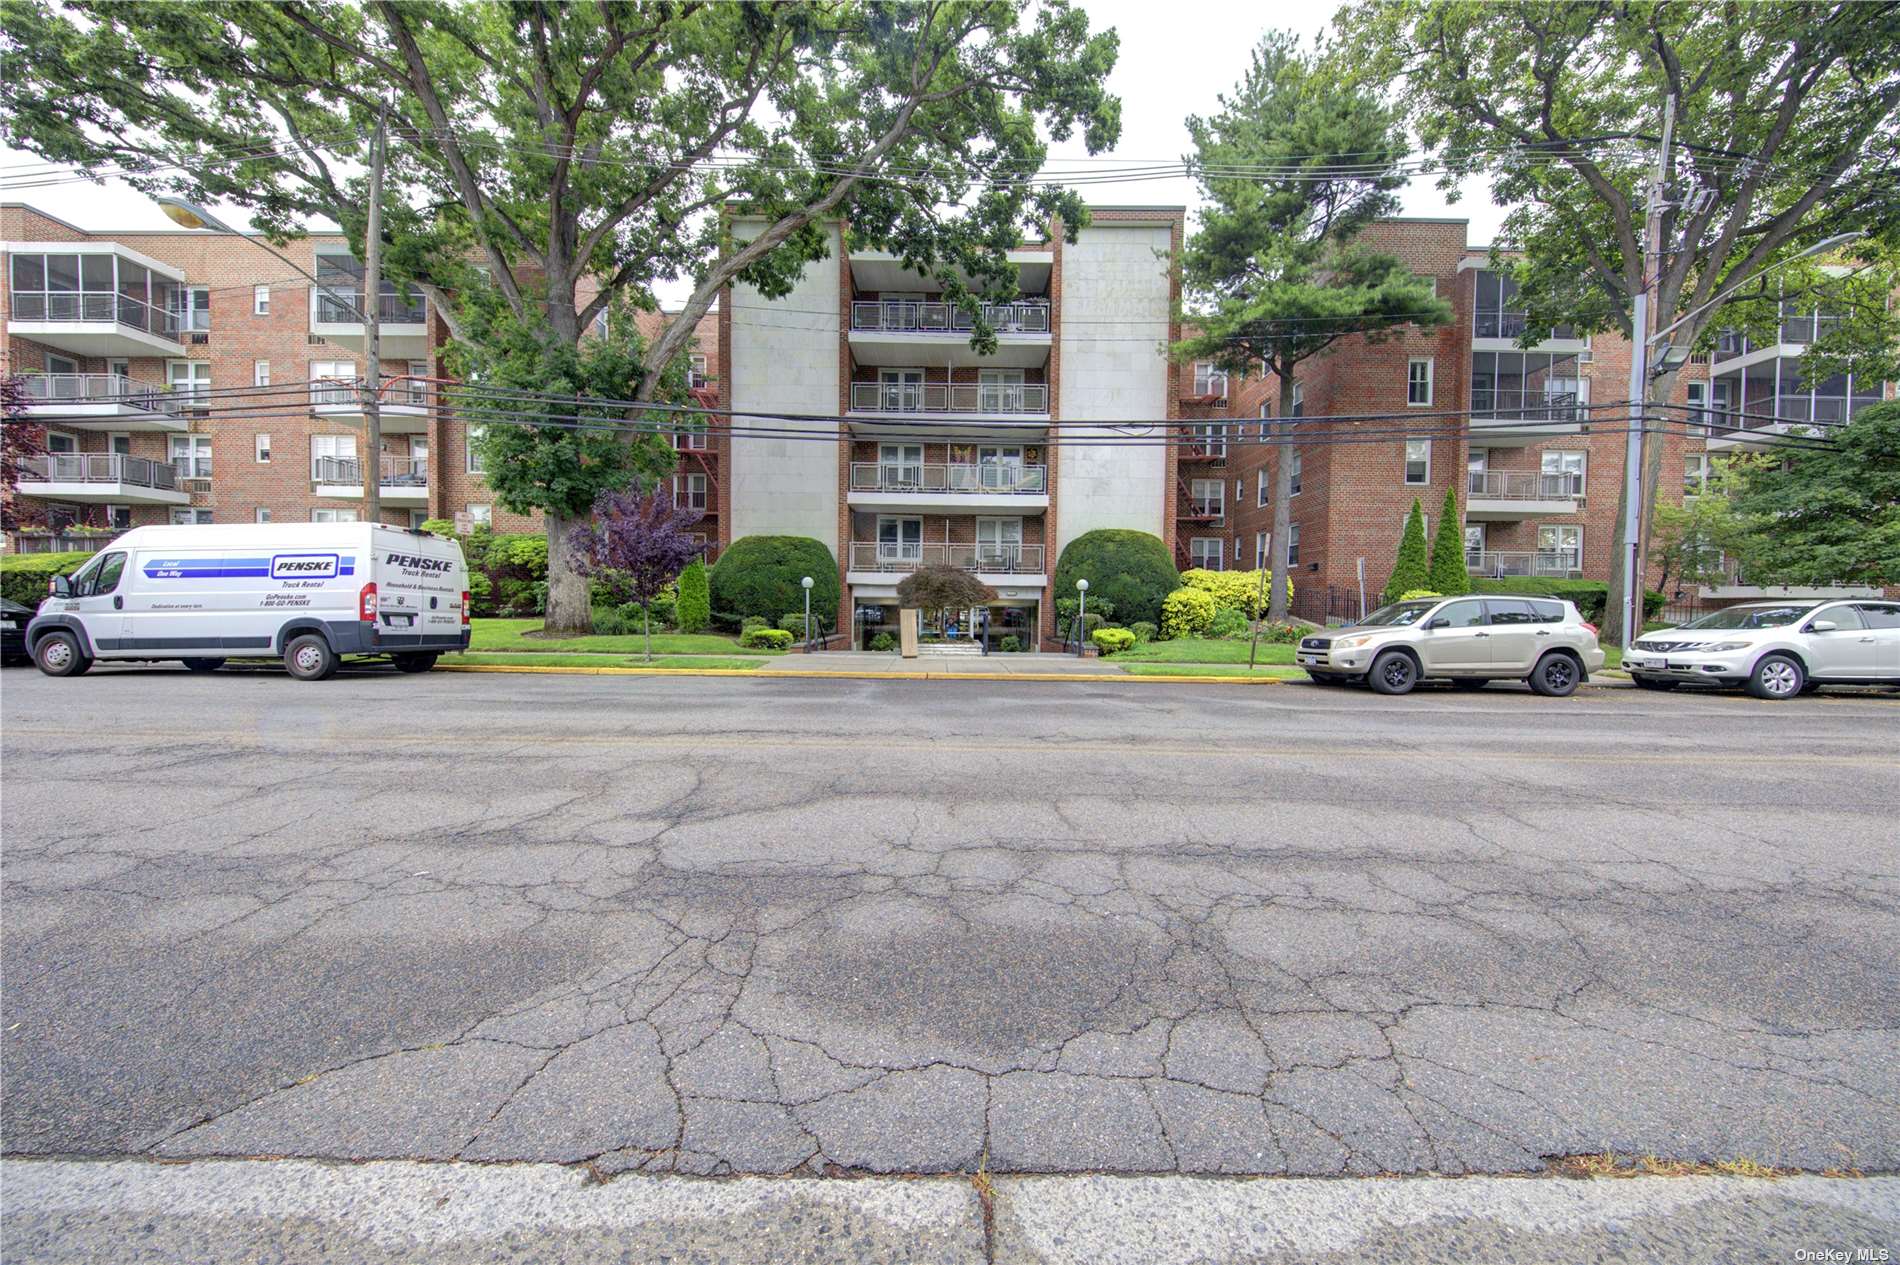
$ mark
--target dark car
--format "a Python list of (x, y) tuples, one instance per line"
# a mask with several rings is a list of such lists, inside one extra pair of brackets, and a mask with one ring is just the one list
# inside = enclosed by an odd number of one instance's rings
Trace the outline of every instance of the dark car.
[(30, 663), (32, 659), (26, 647), (25, 628), (35, 613), (32, 609), (10, 599), (0, 598), (0, 664), (11, 666)]

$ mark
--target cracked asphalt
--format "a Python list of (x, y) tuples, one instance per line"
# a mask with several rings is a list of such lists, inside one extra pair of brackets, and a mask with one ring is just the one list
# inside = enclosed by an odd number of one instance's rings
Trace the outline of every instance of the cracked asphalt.
[(264, 670), (200, 676), (154, 668), (59, 680), (8, 670), (2, 682), (0, 1126), (7, 1155), (587, 1161), (601, 1174), (1052, 1173), (1353, 1175), (1535, 1171), (1547, 1155), (1602, 1151), (1876, 1172), (1900, 1169), (1900, 696), (1824, 696), (1787, 703), (1603, 689), (1551, 701), (1511, 688), (1395, 699), (1302, 685), (1259, 687), (359, 674), (311, 687)]

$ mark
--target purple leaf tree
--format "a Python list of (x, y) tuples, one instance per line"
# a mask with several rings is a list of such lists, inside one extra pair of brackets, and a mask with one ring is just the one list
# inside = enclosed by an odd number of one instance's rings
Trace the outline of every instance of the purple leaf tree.
[(592, 521), (571, 531), (568, 541), (578, 570), (583, 576), (604, 578), (629, 594), (642, 605), (646, 661), (651, 661), (650, 604), (702, 550), (703, 544), (690, 533), (701, 520), (700, 511), (676, 509), (669, 491), (658, 489), (644, 494), (630, 490), (603, 493), (594, 503)]
[(31, 402), (24, 379), (16, 375), (0, 375), (0, 528), (9, 531), (39, 524), (41, 516), (37, 508), (20, 500), (17, 490), (27, 459), (45, 454), (45, 427), (26, 420), (26, 411)]

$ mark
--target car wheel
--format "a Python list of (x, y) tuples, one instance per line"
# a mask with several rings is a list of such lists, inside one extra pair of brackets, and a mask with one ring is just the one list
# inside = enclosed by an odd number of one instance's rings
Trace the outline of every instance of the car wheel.
[(42, 672), (50, 676), (62, 677), (82, 674), (89, 670), (92, 662), (85, 654), (77, 637), (70, 632), (54, 631), (41, 638), (34, 650), (34, 659)]
[(1489, 682), (1487, 678), (1453, 678), (1452, 683), (1455, 688), (1470, 691), (1484, 688)]
[(404, 673), (420, 673), (429, 671), (436, 663), (439, 656), (434, 653), (405, 653), (392, 656), (392, 660), (396, 669)]
[(182, 660), (184, 667), (193, 672), (209, 672), (214, 671), (223, 666), (226, 660), (218, 658), (194, 658)]
[(292, 639), (286, 648), (284, 658), (287, 671), (295, 678), (306, 681), (319, 681), (334, 675), (338, 665), (337, 657), (322, 637), (312, 634), (306, 634)]
[(1402, 695), (1411, 692), (1417, 683), (1419, 674), (1417, 665), (1407, 654), (1397, 651), (1388, 651), (1378, 657), (1374, 662), (1367, 678), (1369, 684), (1374, 691), (1387, 695)]
[(1748, 691), (1757, 698), (1775, 701), (1787, 700), (1800, 694), (1807, 680), (1807, 675), (1798, 661), (1786, 655), (1770, 654), (1758, 661), (1751, 672), (1747, 684)]
[(1526, 680), (1534, 692), (1547, 697), (1566, 697), (1574, 693), (1580, 683), (1581, 671), (1576, 661), (1566, 654), (1559, 652), (1546, 654), (1536, 665)]
[(1657, 678), (1636, 674), (1632, 674), (1632, 680), (1638, 688), (1657, 691), (1668, 691), (1676, 689), (1680, 684), (1678, 680)]

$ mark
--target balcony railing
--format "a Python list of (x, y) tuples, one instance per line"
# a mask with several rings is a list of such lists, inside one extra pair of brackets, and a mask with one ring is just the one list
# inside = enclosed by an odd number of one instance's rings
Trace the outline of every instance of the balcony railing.
[(176, 490), (178, 476), (173, 466), (167, 463), (113, 453), (55, 453), (23, 459), (20, 464), (23, 482), (122, 484), (165, 490)]
[[(363, 291), (350, 292), (334, 286), (339, 297), (317, 292), (317, 319), (319, 323), (362, 324)], [(420, 324), (426, 320), (427, 304), (422, 297), (406, 300), (394, 293), (384, 293), (379, 296), (377, 311), (378, 322), (384, 324)]]
[(1577, 551), (1466, 551), (1467, 569), (1471, 575), (1483, 578), (1530, 577), (1568, 578), (1581, 574), (1580, 557)]
[(37, 554), (75, 552), (94, 553), (104, 548), (116, 537), (116, 533), (84, 533), (68, 535), (60, 533), (23, 529), (9, 534), (8, 538), (9, 550), (19, 554)]
[(949, 566), (968, 571), (996, 574), (1043, 574), (1045, 548), (1040, 544), (901, 544), (853, 541), (850, 546), (849, 570), (906, 573), (928, 566)]
[(11, 319), (19, 321), (117, 324), (131, 327), (174, 342), (179, 341), (180, 322), (178, 315), (140, 299), (108, 292), (24, 291), (15, 289), (11, 296)]
[[(1521, 338), (1527, 329), (1527, 313), (1523, 311), (1488, 309), (1478, 309), (1474, 316), (1474, 336), (1480, 338), (1506, 338), (1515, 340)], [(1547, 340), (1568, 340), (1575, 338), (1575, 328), (1569, 325), (1558, 325), (1551, 328)]]
[[(364, 395), (362, 378), (317, 378), (310, 383), (312, 408), (360, 406)], [(393, 381), (386, 386), (380, 402), (384, 407), (428, 407), (431, 399), (431, 384), (417, 381)]]
[[(363, 464), (360, 458), (317, 457), (312, 460), (312, 481), (319, 484), (357, 486), (363, 484)], [(382, 457), (380, 484), (384, 486), (413, 487), (426, 487), (428, 483), (428, 458)]]
[[(909, 300), (853, 301), (851, 313), (851, 329), (859, 331), (941, 333), (969, 333), (974, 326), (970, 314), (957, 305), (941, 301)], [(1047, 304), (1016, 302), (981, 304), (985, 321), (1000, 333), (1050, 333), (1050, 309)]]
[(853, 463), (851, 467), (851, 490), (865, 492), (918, 492), (968, 494), (1008, 494), (1039, 495), (1047, 492), (1046, 466), (1008, 463), (969, 464)]
[(1046, 414), (1048, 410), (1048, 388), (1041, 384), (852, 383), (850, 397), (852, 410), (860, 412), (899, 413)]
[(1498, 419), (1556, 422), (1581, 422), (1585, 415), (1577, 394), (1568, 392), (1473, 387), (1471, 411), (1474, 417)]
[(1571, 498), (1580, 495), (1575, 475), (1555, 473), (1492, 471), (1472, 471), (1468, 477), (1468, 495), (1473, 498), (1496, 500), (1554, 500)]
[(179, 399), (163, 389), (121, 374), (95, 373), (30, 373), (23, 376), (28, 398), (37, 403), (123, 404), (153, 412), (176, 414), (179, 410)]

